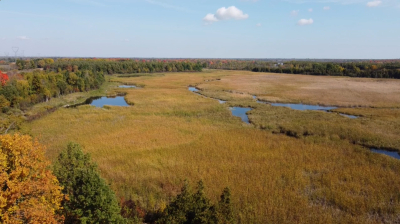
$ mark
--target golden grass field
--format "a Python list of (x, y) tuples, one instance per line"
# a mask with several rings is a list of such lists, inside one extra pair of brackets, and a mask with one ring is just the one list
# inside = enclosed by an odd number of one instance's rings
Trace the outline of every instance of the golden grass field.
[[(265, 100), (317, 102), (323, 99), (329, 104), (397, 107), (400, 101), (395, 84), (399, 84), (397, 80), (377, 80), (335, 77), (296, 76), (238, 71), (208, 71), (200, 73), (169, 73), (164, 76), (146, 76), (130, 78), (114, 78), (95, 94), (112, 94), (118, 91), (127, 93), (125, 99), (133, 106), (125, 108), (115, 107), (97, 108), (90, 106), (82, 106), (75, 109), (61, 108), (55, 112), (25, 125), (22, 130), (36, 137), (47, 146), (47, 156), (52, 160), (70, 140), (81, 144), (97, 163), (102, 173), (120, 197), (133, 199), (149, 210), (156, 210), (163, 207), (179, 190), (185, 178), (194, 183), (201, 179), (205, 182), (207, 194), (215, 201), (225, 186), (231, 187), (236, 215), (240, 223), (400, 223), (400, 161), (389, 157), (373, 153), (357, 144), (381, 145), (389, 148), (400, 149), (399, 137), (395, 136), (399, 131), (399, 114), (396, 110), (381, 108), (347, 108), (339, 109), (343, 113), (362, 115), (359, 119), (351, 120), (334, 113), (308, 111), (303, 112), (256, 103), (251, 96), (255, 94)], [(245, 124), (239, 118), (232, 116), (228, 108), (231, 105), (251, 106), (255, 109), (248, 114), (252, 124)], [(204, 95), (229, 100), (226, 104), (220, 104), (215, 100), (197, 95), (187, 90), (189, 85), (198, 85)], [(144, 85), (143, 89), (115, 89), (117, 82)], [(292, 131), (295, 138), (273, 132)], [(373, 99), (364, 96), (366, 89), (373, 91)], [(79, 97), (71, 94), (70, 101)], [(385, 95), (393, 92), (393, 98)], [(381, 93), (375, 85), (382, 87)], [(333, 87), (328, 83), (336, 83)], [(290, 86), (290, 91), (284, 88)]]
[(240, 71), (240, 75), (225, 77), (219, 82), (208, 82), (199, 86), (201, 88), (220, 91), (221, 90), (235, 90), (239, 92), (255, 95), (262, 100), (274, 102), (285, 102), (304, 103), (326, 105), (351, 106), (386, 107), (395, 107), (400, 108), (400, 80), (386, 79), (353, 78), (347, 77), (312, 76), (308, 75), (275, 74), (269, 73), (255, 73)]

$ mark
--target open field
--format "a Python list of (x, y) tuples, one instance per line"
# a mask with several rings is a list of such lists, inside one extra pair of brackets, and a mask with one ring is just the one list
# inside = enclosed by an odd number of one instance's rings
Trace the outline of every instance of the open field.
[[(99, 93), (122, 91), (127, 93), (125, 99), (134, 106), (125, 108), (115, 107), (97, 108), (89, 106), (83, 106), (73, 109), (62, 108), (51, 114), (27, 124), (23, 130), (36, 137), (48, 147), (47, 156), (53, 160), (69, 141), (80, 143), (98, 164), (104, 176), (121, 197), (134, 199), (148, 210), (155, 210), (161, 207), (178, 192), (184, 179), (188, 179), (193, 183), (201, 179), (205, 182), (207, 194), (215, 200), (225, 186), (231, 187), (236, 215), (240, 223), (400, 223), (400, 161), (373, 153), (351, 141), (359, 140), (358, 144), (380, 145), (391, 148), (400, 149), (399, 117), (396, 109), (347, 108), (338, 110), (350, 114), (363, 115), (360, 119), (352, 120), (336, 114), (310, 111), (303, 112), (256, 103), (251, 96), (256, 94), (260, 99), (296, 102), (324, 102), (329, 105), (350, 105), (398, 107), (400, 103), (398, 81), (394, 80), (381, 81), (377, 80), (330, 77), (299, 76), (254, 73), (238, 71), (208, 71), (200, 73), (167, 73), (163, 76), (113, 77), (111, 81), (141, 85), (143, 89), (113, 89), (114, 82), (107, 83)], [(228, 105), (241, 105), (256, 108), (248, 115), (253, 124), (245, 124), (238, 118), (231, 115)], [(226, 100), (228, 104), (220, 104), (215, 100), (196, 95), (188, 91), (188, 85), (198, 85), (204, 95)], [(282, 130), (300, 134), (296, 138), (274, 133)]]
[(288, 102), (326, 105), (349, 106), (398, 107), (400, 107), (400, 80), (390, 79), (379, 79), (359, 78), (339, 77), (321, 76), (299, 75), (264, 73), (255, 74), (250, 72), (237, 71), (233, 74), (241, 74), (222, 78), (221, 82), (208, 82), (198, 87), (211, 90), (235, 90), (239, 92), (257, 96), (259, 99), (274, 102)]

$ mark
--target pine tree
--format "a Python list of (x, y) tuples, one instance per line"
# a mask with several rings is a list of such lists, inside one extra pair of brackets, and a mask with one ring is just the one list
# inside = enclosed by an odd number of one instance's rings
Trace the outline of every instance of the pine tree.
[(212, 213), (210, 200), (205, 196), (204, 191), (204, 186), (203, 181), (199, 181), (198, 184), (197, 188), (197, 192), (193, 195), (193, 202), (192, 207), (193, 207), (191, 212), (189, 212), (189, 216), (188, 219), (189, 223), (209, 223), (212, 219), (213, 214)]
[(204, 185), (202, 181), (198, 182), (197, 190), (195, 194), (191, 193), (189, 184), (185, 181), (182, 191), (167, 207), (161, 215), (160, 219), (157, 220), (157, 223), (180, 224), (204, 224), (208, 223), (212, 224), (216, 223), (227, 224), (234, 223), (233, 209), (232, 208), (229, 189), (225, 188), (221, 196), (221, 200), (216, 205), (212, 205), (210, 201), (204, 193)]
[(221, 196), (216, 209), (216, 213), (217, 223), (221, 224), (225, 224), (234, 223), (234, 218), (232, 205), (231, 200), (231, 195), (230, 190), (229, 188), (225, 188)]
[(61, 185), (64, 186), (64, 193), (69, 196), (69, 200), (64, 200), (63, 205), (65, 213), (65, 223), (125, 223), (125, 221), (120, 214), (120, 209), (115, 194), (100, 176), (96, 165), (90, 161), (90, 157), (89, 154), (84, 154), (80, 146), (74, 143), (70, 143), (66, 149), (61, 152), (54, 166), (54, 173), (57, 177)]

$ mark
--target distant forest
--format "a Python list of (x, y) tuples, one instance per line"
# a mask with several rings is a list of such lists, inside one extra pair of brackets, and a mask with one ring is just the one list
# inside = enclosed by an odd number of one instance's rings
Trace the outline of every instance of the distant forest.
[(60, 71), (64, 70), (72, 72), (79, 70), (86, 70), (94, 72), (103, 72), (106, 74), (115, 74), (138, 73), (170, 72), (187, 72), (202, 71), (203, 65), (200, 61), (180, 60), (140, 60), (118, 59), (71, 59), (66, 58), (54, 60), (54, 63), (49, 64), (44, 61), (47, 59), (21, 60), (17, 60), (16, 65), (19, 70), (41, 68), (45, 70)]
[[(333, 60), (329, 62), (322, 60), (311, 61), (303, 60), (298, 61), (276, 60), (234, 60), (212, 59), (94, 59), (96, 58), (88, 59), (62, 58), (55, 59), (53, 64), (46, 63), (46, 59), (40, 59), (36, 58), (31, 60), (17, 60), (15, 67), (21, 70), (40, 68), (45, 70), (60, 71), (69, 71), (86, 70), (94, 72), (102, 72), (105, 74), (115, 74), (169, 72), (187, 72), (202, 71), (203, 68), (214, 69), (239, 70), (244, 70), (256, 72), (270, 72), (275, 73), (298, 74), (333, 76), (368, 77), (369, 78), (400, 78), (400, 60), (375, 60), (371, 61), (363, 60)], [(3, 60), (0, 64), (8, 64)]]
[(217, 60), (208, 62), (207, 68), (217, 69), (238, 70), (246, 70), (256, 72), (270, 72), (275, 73), (298, 74), (333, 76), (367, 77), (370, 78), (393, 78), (400, 79), (400, 61), (371, 61), (349, 62), (342, 62), (338, 63), (330, 62), (319, 62), (297, 61), (288, 61), (283, 63), (263, 61), (249, 61), (227, 60)]

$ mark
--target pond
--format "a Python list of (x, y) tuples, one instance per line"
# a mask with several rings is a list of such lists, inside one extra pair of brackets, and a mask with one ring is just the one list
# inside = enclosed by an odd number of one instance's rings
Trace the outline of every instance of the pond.
[(121, 85), (117, 87), (122, 88), (141, 88), (136, 86), (136, 85)]
[(400, 159), (400, 154), (397, 152), (393, 151), (389, 151), (380, 149), (376, 149), (372, 148), (371, 150), (372, 152), (381, 154), (392, 157), (398, 159)]
[(195, 87), (189, 87), (188, 89), (190, 90), (188, 91), (195, 92), (201, 91)]
[(100, 107), (100, 108), (104, 106), (104, 105), (115, 106), (121, 106), (125, 107), (129, 106), (125, 100), (126, 99), (122, 96), (117, 96), (115, 97), (93, 97), (88, 99), (84, 102), (79, 104), (68, 106), (72, 108), (74, 108), (83, 105), (89, 105), (89, 104), (93, 106)]
[(247, 112), (253, 109), (251, 108), (234, 107), (230, 107), (231, 113), (232, 111), (233, 116), (239, 117), (241, 118), (243, 122), (250, 123), (248, 117), (246, 113)]

